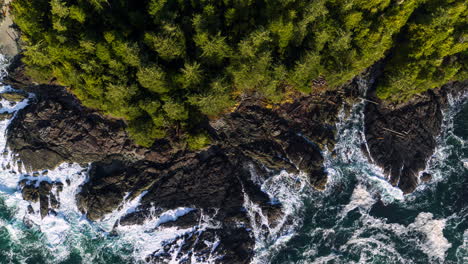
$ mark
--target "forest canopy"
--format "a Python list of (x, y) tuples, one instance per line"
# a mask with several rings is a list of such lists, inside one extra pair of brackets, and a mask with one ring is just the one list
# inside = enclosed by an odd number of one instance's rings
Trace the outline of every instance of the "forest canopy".
[(15, 0), (11, 3), (15, 22), (22, 32), (23, 47), (28, 74), (39, 82), (47, 82), (53, 79), (71, 89), (84, 105), (100, 110), (109, 115), (126, 120), (129, 132), (138, 144), (149, 146), (157, 139), (165, 137), (168, 129), (175, 127), (183, 132), (191, 148), (199, 148), (208, 142), (204, 132), (198, 130), (198, 124), (208, 117), (214, 117), (231, 109), (241, 94), (254, 94), (274, 103), (281, 102), (287, 89), (295, 89), (304, 93), (314, 92), (316, 80), (325, 81), (327, 89), (338, 89), (377, 61), (386, 58), (384, 77), (378, 83), (378, 96), (390, 100), (405, 100), (415, 94), (438, 86), (448, 81), (467, 78), (466, 63), (468, 46), (467, 19), (468, 10), (465, 0), (200, 0)]

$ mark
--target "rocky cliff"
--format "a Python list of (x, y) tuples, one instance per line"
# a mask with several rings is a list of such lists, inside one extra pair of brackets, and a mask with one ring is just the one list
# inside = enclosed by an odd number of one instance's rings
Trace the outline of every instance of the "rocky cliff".
[[(91, 220), (98, 220), (133, 198), (141, 196), (140, 205), (133, 212), (122, 217), (116, 224), (123, 225), (140, 224), (148, 217), (154, 217), (167, 210), (181, 208), (193, 208), (192, 212), (170, 225), (198, 227), (201, 218), (208, 218), (217, 223), (217, 228), (208, 228), (201, 232), (192, 232), (181, 238), (186, 246), (181, 250), (175, 240), (162, 251), (148, 257), (154, 263), (164, 261), (169, 251), (180, 250), (205, 258), (206, 246), (196, 242), (201, 239), (214, 242), (219, 238), (219, 245), (215, 252), (223, 263), (247, 263), (252, 256), (255, 243), (251, 228), (251, 219), (246, 214), (246, 200), (261, 207), (261, 215), (267, 217), (269, 225), (274, 226), (283, 217), (281, 204), (273, 203), (270, 197), (260, 189), (260, 183), (283, 170), (294, 173), (302, 172), (306, 175), (311, 187), (320, 190), (325, 187), (328, 178), (323, 167), (322, 151), (326, 148), (332, 151), (334, 143), (335, 124), (339, 110), (359, 94), (357, 84), (352, 82), (340, 92), (330, 92), (320, 95), (296, 96), (291, 102), (268, 108), (252, 98), (244, 100), (237, 110), (207, 124), (209, 132), (214, 140), (213, 144), (202, 151), (194, 152), (170, 140), (160, 140), (151, 148), (143, 148), (135, 145), (125, 131), (125, 122), (104, 116), (93, 110), (82, 107), (77, 99), (60, 86), (50, 85), (34, 85), (25, 77), (22, 64), (17, 61), (9, 69), (10, 73), (5, 82), (25, 91), (35, 93), (31, 103), (17, 114), (8, 129), (8, 145), (30, 172), (51, 169), (64, 162), (90, 163), (89, 178), (77, 196), (78, 208)], [(24, 183), (24, 195), (26, 199), (36, 199), (34, 192), (45, 201), (53, 198), (47, 185), (33, 189), (38, 184)], [(45, 203), (40, 213), (44, 216), (50, 210)]]
[(454, 82), (435, 90), (430, 90), (404, 103), (390, 103), (379, 100), (371, 89), (368, 97), (369, 101), (365, 110), (365, 132), (371, 159), (371, 161), (382, 167), (391, 184), (398, 187), (405, 193), (413, 192), (420, 182), (429, 180), (430, 176), (425, 174), (420, 180), (420, 172), (425, 169), (428, 160), (434, 152), (437, 143), (436, 138), (440, 135), (443, 118), (443, 111), (448, 107), (447, 96), (457, 96), (468, 89), (468, 82)]
[[(215, 142), (207, 148), (194, 153), (171, 139), (160, 140), (151, 148), (136, 147), (125, 131), (125, 122), (104, 116), (96, 111), (82, 107), (77, 99), (63, 87), (52, 85), (33, 85), (25, 75), (22, 64), (17, 60), (11, 66), (5, 82), (35, 95), (31, 103), (18, 113), (8, 129), (8, 146), (30, 171), (50, 169), (64, 162), (89, 164), (88, 179), (77, 195), (78, 207), (91, 220), (98, 220), (136, 197), (140, 198), (140, 205), (117, 221), (116, 225), (142, 224), (148, 217), (156, 217), (165, 211), (180, 208), (191, 208), (188, 214), (164, 225), (182, 228), (193, 227), (192, 231), (174, 241), (169, 241), (164, 248), (147, 257), (149, 262), (158, 263), (166, 261), (170, 253), (195, 256), (203, 261), (211, 251), (218, 257), (217, 261), (224, 263), (248, 263), (252, 257), (255, 241), (251, 226), (262, 226), (261, 217), (266, 218), (269, 226), (278, 225), (283, 216), (282, 207), (260, 189), (261, 183), (283, 170), (294, 173), (304, 172), (311, 187), (322, 191), (326, 186), (327, 176), (323, 166), (324, 158), (322, 154), (325, 149), (333, 151), (339, 111), (362, 99), (365, 89), (371, 86), (379, 71), (377, 66), (341, 89), (316, 95), (297, 95), (288, 103), (267, 107), (254, 98), (243, 100), (236, 110), (208, 123), (207, 128)], [(461, 90), (466, 84), (455, 84), (435, 92), (428, 92), (406, 104), (394, 105), (380, 101), (370, 89), (365, 110), (365, 127), (371, 161), (384, 168), (390, 182), (407, 193), (413, 191), (419, 181), (418, 172), (423, 169), (436, 144), (435, 137), (439, 134), (447, 92)], [(22, 186), (25, 199), (53, 201), (51, 188), (60, 188), (60, 183), (44, 186), (24, 182)], [(253, 218), (248, 216), (246, 207), (253, 204), (260, 208)], [(41, 207), (41, 215), (45, 215), (52, 210), (45, 201)], [(215, 224), (201, 230), (203, 219), (209, 219)], [(200, 241), (207, 241), (218, 246), (213, 248)]]

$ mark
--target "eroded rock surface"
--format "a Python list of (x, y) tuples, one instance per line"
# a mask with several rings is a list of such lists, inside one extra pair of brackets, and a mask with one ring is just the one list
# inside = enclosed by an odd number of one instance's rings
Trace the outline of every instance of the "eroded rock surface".
[[(326, 148), (332, 151), (334, 144), (335, 123), (339, 112), (346, 103), (344, 98), (355, 98), (358, 94), (356, 83), (352, 83), (341, 92), (329, 92), (320, 95), (296, 96), (288, 103), (267, 108), (255, 98), (244, 100), (235, 111), (205, 125), (214, 139), (212, 146), (197, 152), (189, 151), (170, 139), (157, 141), (151, 149), (136, 146), (127, 135), (124, 122), (108, 118), (95, 111), (82, 107), (78, 100), (61, 87), (50, 85), (33, 86), (21, 75), (21, 68), (17, 68), (7, 81), (37, 95), (29, 105), (17, 113), (17, 117), (12, 121), (7, 134), (10, 149), (17, 154), (28, 170), (33, 171), (53, 168), (63, 162), (92, 163), (89, 172), (89, 177), (77, 195), (78, 207), (90, 220), (98, 220), (119, 208), (125, 202), (137, 198), (141, 200), (139, 206), (117, 221), (116, 225), (127, 225), (142, 224), (147, 217), (157, 217), (166, 211), (181, 208), (193, 208), (192, 213), (156, 227), (173, 226), (184, 229), (191, 226), (195, 229), (180, 238), (185, 241), (184, 248), (178, 249), (179, 244), (170, 244), (148, 258), (155, 263), (164, 262), (169, 253), (177, 249), (182, 257), (196, 253), (201, 258), (207, 258), (207, 245), (199, 243), (198, 237), (205, 237), (218, 245), (212, 253), (223, 263), (247, 263), (252, 256), (255, 242), (251, 229), (253, 224), (269, 232), (260, 218), (265, 217), (270, 227), (275, 227), (283, 216), (281, 204), (272, 203), (270, 198), (259, 186), (267, 179), (283, 170), (294, 173), (305, 172), (312, 187), (323, 190), (328, 179), (323, 167), (322, 151)], [(25, 187), (25, 195), (34, 201), (41, 200), (41, 193), (33, 188)], [(259, 208), (252, 219), (246, 215), (246, 204), (253, 204)], [(43, 204), (48, 200), (48, 207), (41, 205), (41, 211), (49, 210), (54, 202), (51, 196), (42, 195)], [(204, 228), (201, 233), (202, 224), (208, 217), (218, 228)]]
[(33, 171), (44, 169), (51, 169), (66, 161), (81, 163), (86, 163), (102, 159), (107, 154), (127, 152), (129, 153), (137, 149), (131, 142), (123, 129), (124, 125), (122, 121), (106, 119), (94, 111), (82, 107), (74, 97), (66, 93), (63, 88), (54, 86), (47, 86), (48, 93), (38, 93), (33, 102), (17, 113), (17, 117), (10, 125), (8, 131), (8, 145), (11, 150), (19, 155), (19, 159), (23, 161), (27, 168)]
[(365, 132), (371, 158), (378, 165), (383, 168), (388, 177), (391, 184), (399, 187), (405, 194), (414, 191), (420, 181), (419, 174), (426, 166), (427, 161), (434, 152), (437, 143), (436, 139), (440, 135), (443, 118), (442, 112), (447, 106), (448, 94), (455, 95), (468, 88), (468, 82), (460, 82), (446, 85), (440, 89), (428, 91), (403, 104), (392, 104), (380, 101), (375, 95), (370, 94), (369, 98), (376, 103), (368, 103), (365, 110)]
[[(50, 182), (45, 180), (35, 179), (33, 176), (32, 179), (25, 179), (20, 182), (20, 186), (22, 194), (23, 199), (34, 203), (39, 201), (39, 209), (41, 218), (43, 218), (50, 213), (54, 213), (54, 209), (60, 208), (59, 195), (63, 188), (63, 183), (59, 182)], [(29, 213), (34, 213), (34, 210), (31, 206), (29, 209)]]

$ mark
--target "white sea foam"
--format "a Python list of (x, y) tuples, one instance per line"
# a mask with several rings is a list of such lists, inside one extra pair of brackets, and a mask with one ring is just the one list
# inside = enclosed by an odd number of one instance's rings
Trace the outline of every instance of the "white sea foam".
[[(301, 225), (301, 213), (303, 209), (303, 204), (304, 196), (310, 190), (310, 186), (307, 180), (307, 176), (303, 173), (297, 175), (283, 171), (277, 175), (271, 177), (264, 182), (261, 187), (263, 191), (269, 195), (273, 203), (279, 202), (281, 205), (282, 216), (273, 223), (264, 214), (260, 206), (252, 202), (246, 193), (244, 196), (244, 207), (246, 208), (256, 242), (255, 247), (256, 254), (251, 263), (268, 263), (270, 256), (282, 248), (294, 235), (296, 229)], [(259, 218), (260, 222), (256, 223)]]
[[(349, 203), (346, 205), (341, 214), (344, 215), (356, 208), (360, 208), (363, 215), (360, 220), (364, 225), (355, 231), (351, 239), (339, 249), (342, 251), (362, 250), (364, 253), (367, 249), (373, 252), (371, 255), (378, 254), (385, 250), (387, 254), (393, 256), (402, 261), (404, 260), (395, 249), (391, 238), (386, 235), (386, 231), (389, 231), (398, 237), (405, 238), (404, 243), (413, 243), (433, 261), (444, 261), (447, 250), (452, 246), (443, 234), (446, 223), (446, 219), (433, 219), (432, 213), (422, 212), (415, 218), (414, 222), (406, 226), (394, 223), (387, 223), (385, 219), (375, 218), (367, 213), (375, 201), (369, 191), (361, 185), (357, 185), (354, 190)], [(366, 263), (371, 260), (366, 254), (361, 254), (360, 263)], [(381, 230), (368, 238), (368, 230), (374, 229)], [(414, 232), (420, 233), (423, 237), (423, 239), (413, 236)]]
[(376, 165), (371, 163), (361, 147), (363, 145), (367, 145), (364, 132), (364, 110), (365, 102), (361, 102), (353, 106), (350, 114), (346, 114), (344, 109), (339, 112), (339, 121), (337, 124), (337, 134), (338, 138), (335, 148), (336, 157), (328, 156), (326, 162), (326, 166), (329, 170), (336, 171), (335, 168), (344, 167), (352, 172), (362, 184), (366, 186), (373, 192), (380, 194), (381, 200), (385, 203), (391, 203), (395, 201), (401, 201), (405, 199), (402, 191), (398, 188), (392, 185), (387, 181), (387, 177), (381, 168)]
[[(369, 215), (364, 215), (361, 220), (364, 224), (363, 227), (355, 231), (351, 239), (348, 240), (346, 244), (341, 247), (340, 251), (352, 252), (356, 250), (367, 251), (373, 252), (368, 256), (361, 253), (360, 263), (367, 263), (370, 259), (367, 257), (378, 255), (386, 252), (384, 255), (392, 256), (401, 261), (396, 263), (408, 263), (409, 260), (405, 260), (395, 249), (396, 248), (392, 241), (394, 239), (389, 234), (393, 235), (403, 240), (402, 242), (409, 245), (415, 245), (428, 256), (431, 262), (439, 262), (444, 260), (447, 250), (452, 246), (444, 236), (443, 232), (446, 223), (446, 219), (433, 219), (433, 214), (422, 212), (416, 218), (414, 222), (407, 226), (394, 223), (388, 223), (383, 219), (375, 218)], [(369, 230), (380, 230), (377, 232), (373, 232), (371, 237), (369, 237)], [(422, 235), (422, 239), (415, 233)]]
[[(6, 129), (9, 124), (10, 120), (0, 121), (0, 149), (6, 151), (0, 161), (3, 168), (11, 168), (0, 170), (0, 192), (3, 196), (6, 205), (11, 208), (17, 208), (15, 217), (19, 221), (8, 227), (9, 233), (14, 239), (22, 236), (21, 223), (24, 219), (29, 224), (38, 227), (42, 232), (46, 240), (46, 244), (52, 252), (56, 255), (57, 259), (65, 259), (68, 255), (65, 243), (70, 228), (70, 224), (67, 219), (70, 213), (77, 212), (75, 198), (76, 189), (84, 179), (84, 175), (77, 176), (79, 172), (83, 170), (79, 165), (73, 164), (64, 164), (54, 170), (49, 171), (47, 175), (40, 175), (37, 177), (33, 177), (27, 174), (22, 174), (21, 171), (25, 172), (21, 163), (14, 162), (15, 157), (7, 153), (6, 146)], [(23, 179), (36, 180), (37, 184), (41, 181), (51, 182), (56, 181), (63, 182), (70, 177), (71, 186), (65, 184), (62, 192), (59, 197), (61, 206), (57, 213), (57, 216), (47, 216), (42, 220), (39, 214), (39, 203), (30, 203), (23, 200), (20, 190), (18, 188), (18, 182)], [(4, 100), (0, 101), (3, 107), (0, 112), (8, 112), (12, 113), (24, 107), (28, 104), (28, 99), (18, 103), (11, 103)], [(27, 206), (31, 204), (37, 214), (27, 214)], [(12, 87), (3, 86), (0, 92), (12, 91)]]
[(368, 211), (376, 201), (372, 196), (365, 188), (365, 187), (359, 184), (355, 188), (351, 197), (350, 203), (347, 204), (341, 213), (342, 216), (346, 215), (349, 212), (355, 209), (356, 208), (363, 209), (364, 211)]
[[(166, 211), (156, 217), (150, 217), (143, 225), (117, 226), (115, 230), (119, 235), (118, 239), (106, 238), (113, 229), (115, 222), (124, 215), (135, 210), (146, 193), (144, 192), (134, 199), (126, 199), (120, 207), (100, 221), (92, 223), (78, 210), (75, 195), (80, 191), (80, 187), (87, 179), (87, 169), (77, 164), (62, 164), (58, 168), (33, 176), (26, 174), (21, 162), (15, 162), (16, 157), (6, 152), (0, 159), (0, 164), (6, 169), (0, 170), (0, 194), (9, 208), (15, 208), (15, 221), (7, 223), (0, 220), (0, 225), (6, 228), (11, 239), (20, 244), (25, 235), (23, 221), (42, 232), (44, 241), (39, 247), (46, 246), (46, 248), (53, 256), (48, 263), (56, 263), (67, 259), (72, 249), (79, 250), (84, 263), (92, 263), (98, 261), (100, 253), (99, 248), (92, 252), (85, 252), (86, 244), (91, 239), (99, 239), (103, 240), (101, 247), (109, 249), (117, 254), (132, 247), (134, 248), (132, 255), (125, 258), (130, 262), (142, 261), (148, 255), (161, 248), (164, 242), (173, 240), (189, 232), (194, 232), (195, 228), (180, 229), (175, 227), (165, 228), (158, 226), (169, 221), (174, 221), (193, 210), (192, 208), (180, 208)], [(51, 183), (56, 182), (63, 182), (63, 190), (59, 193), (53, 189), (54, 194), (60, 202), (60, 207), (56, 210), (56, 214), (50, 214), (41, 219), (39, 203), (33, 203), (23, 200), (18, 184), (22, 180), (36, 181), (36, 185), (43, 181)], [(14, 113), (27, 105), (29, 100), (34, 96), (30, 94), (30, 98), (18, 103), (11, 103), (0, 99), (1, 106), (0, 112)], [(0, 150), (6, 149), (6, 130), (11, 120), (0, 121)], [(203, 221), (196, 231), (201, 231), (208, 227), (215, 228), (209, 219), (202, 219)], [(7, 62), (0, 54), (0, 78), (7, 73), (3, 70)], [(0, 93), (14, 91), (10, 86), (0, 86)], [(32, 206), (36, 213), (30, 215), (27, 211), (28, 204)], [(12, 251), (12, 259), (18, 260), (23, 256), (15, 256)], [(174, 254), (172, 261), (175, 262), (176, 254)], [(195, 258), (191, 263), (198, 263)]]
[[(86, 252), (80, 244), (92, 239), (106, 237), (113, 229), (120, 237), (114, 240), (110, 239), (102, 244), (102, 249), (111, 248), (117, 253), (129, 247), (134, 248), (127, 261), (141, 260), (161, 247), (165, 242), (173, 240), (188, 233), (200, 232), (208, 228), (220, 228), (208, 218), (203, 216), (198, 227), (179, 229), (175, 227), (166, 228), (159, 225), (172, 221), (194, 210), (190, 208), (177, 208), (149, 218), (142, 225), (116, 226), (114, 230), (114, 223), (124, 215), (135, 210), (145, 193), (140, 194), (136, 199), (127, 200), (115, 211), (96, 223), (90, 222), (77, 210), (75, 196), (86, 179), (86, 169), (76, 164), (63, 164), (56, 169), (38, 177), (32, 177), (19, 173), (21, 165), (17, 165), (10, 154), (0, 159), (2, 166), (10, 165), (11, 170), (0, 170), (0, 194), (5, 197), (5, 203), (11, 208), (16, 207), (16, 222), (8, 223), (0, 220), (0, 225), (7, 229), (11, 237), (19, 244), (24, 237), (21, 225), (25, 217), (44, 233), (45, 244), (55, 257), (49, 263), (55, 263), (68, 257), (72, 246), (79, 249), (84, 263), (94, 263), (99, 257), (99, 249), (92, 253)], [(340, 251), (360, 251), (360, 263), (370, 262), (372, 256), (390, 256), (395, 263), (410, 263), (407, 259), (403, 259), (395, 249), (386, 232), (400, 237), (407, 238), (406, 242), (415, 244), (434, 261), (444, 261), (446, 252), (452, 246), (443, 235), (446, 219), (434, 219), (431, 213), (420, 213), (412, 224), (406, 226), (387, 222), (366, 214), (375, 202), (373, 193), (379, 193), (385, 203), (405, 200), (402, 192), (388, 183), (381, 168), (371, 164), (360, 147), (363, 144), (367, 146), (363, 132), (363, 102), (354, 106), (350, 116), (341, 111), (337, 129), (338, 141), (336, 145), (336, 157), (329, 151), (324, 152), (326, 169), (330, 173), (326, 193), (335, 185), (343, 181), (343, 176), (348, 174), (343, 170), (350, 170), (355, 174), (359, 183), (354, 190), (349, 203), (342, 208), (340, 215), (344, 216), (357, 207), (362, 214), (363, 227), (356, 230), (347, 243), (341, 247)], [(256, 241), (257, 254), (252, 263), (267, 263), (271, 254), (285, 245), (294, 235), (301, 223), (305, 196), (311, 193), (305, 176), (283, 172), (264, 181), (252, 175), (255, 181), (262, 184), (262, 188), (272, 199), (282, 204), (284, 216), (273, 226), (259, 206), (251, 202), (247, 195), (244, 205), (251, 220)], [(17, 186), (20, 179), (34, 179), (41, 181), (58, 181), (64, 183), (63, 191), (58, 195), (61, 205), (56, 215), (50, 215), (41, 220), (39, 213), (39, 203), (33, 204), (36, 214), (30, 215), (25, 212), (29, 203), (23, 200)], [(464, 231), (464, 245), (457, 250), (457, 256), (461, 264), (467, 262), (468, 231)], [(333, 253), (316, 259), (313, 263), (341, 262), (340, 255)], [(1, 111), (14, 112), (28, 104), (27, 100), (13, 106), (4, 101), (0, 102), (4, 107)], [(0, 150), (5, 148), (5, 130), (10, 121), (0, 121)], [(314, 232), (320, 232), (324, 239), (333, 239), (336, 230), (318, 228)], [(444, 149), (438, 149), (434, 155), (434, 159), (441, 160), (448, 154)], [(370, 228), (381, 230), (369, 237), (365, 232)], [(304, 255), (314, 256), (317, 252), (313, 246), (310, 251), (304, 251)], [(172, 255), (171, 263), (177, 263), (177, 253)], [(207, 263), (214, 262), (216, 255), (210, 255)], [(414, 233), (422, 234), (423, 240), (414, 237)], [(192, 254), (191, 259), (192, 263), (200, 263)], [(3, 86), (0, 91), (9, 91), (11, 87)], [(210, 243), (214, 250), (219, 240)], [(256, 218), (260, 218), (260, 225), (256, 224)], [(69, 179), (70, 185), (66, 184)]]
[(464, 167), (467, 169), (468, 169), (468, 158), (466, 159), (462, 159), (461, 162), (462, 162)]
[(433, 219), (433, 215), (430, 213), (425, 213), (423, 212), (418, 215), (413, 223), (408, 226), (409, 229), (415, 230), (425, 234), (425, 239), (422, 246), (421, 245), (421, 250), (426, 254), (433, 260), (444, 260), (446, 251), (452, 246), (444, 236), (443, 233), (446, 223), (446, 219), (439, 219), (437, 220)]
[[(364, 103), (355, 104), (349, 115), (342, 111), (339, 116), (340, 120), (337, 124), (338, 138), (334, 153), (325, 153), (325, 162), (329, 176), (331, 188), (346, 185), (353, 174), (356, 178), (357, 183), (349, 201), (341, 210), (342, 217), (357, 208), (361, 214), (360, 219), (353, 223), (353, 227), (343, 226), (338, 218), (332, 230), (336, 230), (338, 236), (344, 232), (354, 230), (352, 237), (337, 250), (326, 256), (317, 257), (319, 245), (333, 247), (335, 234), (327, 232), (319, 227), (313, 229), (309, 235), (314, 242), (308, 245), (298, 263), (355, 263), (342, 253), (357, 255), (358, 263), (413, 263), (407, 256), (403, 256), (397, 247), (407, 245), (403, 247), (415, 247), (427, 255), (430, 263), (441, 263), (445, 261), (447, 251), (452, 246), (443, 234), (448, 219), (435, 219), (431, 213), (425, 212), (420, 213), (411, 224), (405, 225), (394, 223), (387, 223), (387, 219), (372, 217), (368, 212), (377, 200), (373, 194), (380, 194), (381, 200), (385, 203), (402, 202), (406, 203), (412, 201), (416, 195), (405, 195), (397, 188), (389, 184), (381, 168), (372, 164), (365, 155), (368, 149), (364, 134), (364, 118), (363, 111)], [(451, 149), (445, 142), (447, 134), (441, 136), (434, 154), (431, 160), (436, 162), (438, 166), (428, 166), (435, 180), (442, 180), (447, 178), (447, 174), (453, 173), (454, 168), (442, 169), (441, 164), (445, 164)], [(449, 131), (453, 128), (453, 117), (458, 111), (455, 106), (457, 100), (450, 98), (452, 106), (444, 114), (444, 121), (443, 128), (444, 132)], [(468, 263), (467, 258), (468, 231), (465, 231), (464, 244), (457, 251), (458, 263)], [(464, 141), (451, 134), (452, 138), (457, 139), (464, 146)], [(364, 145), (364, 151), (360, 147)]]
[[(432, 178), (430, 183), (420, 184), (413, 193), (414, 194), (408, 195), (407, 199), (412, 200), (421, 192), (422, 192), (428, 188), (435, 188), (438, 182), (445, 181), (449, 175), (452, 175), (462, 168), (451, 166), (447, 166), (447, 161), (450, 155), (452, 155), (454, 151), (454, 145), (448, 142), (450, 140), (455, 140), (463, 148), (465, 148), (467, 141), (454, 134), (454, 121), (457, 114), (462, 110), (465, 103), (468, 99), (468, 92), (455, 97), (448, 95), (448, 108), (442, 111), (443, 117), (441, 131), (440, 135), (436, 139), (437, 144), (433, 154), (428, 160), (424, 171), (420, 172), (420, 176), (424, 173), (431, 174)], [(468, 168), (468, 165), (465, 159), (461, 159), (460, 163), (463, 167)]]
[(456, 254), (458, 261), (458, 263), (462, 264), (463, 263), (468, 263), (468, 230), (467, 228), (464, 232), (463, 237), (463, 244), (458, 248), (457, 249)]

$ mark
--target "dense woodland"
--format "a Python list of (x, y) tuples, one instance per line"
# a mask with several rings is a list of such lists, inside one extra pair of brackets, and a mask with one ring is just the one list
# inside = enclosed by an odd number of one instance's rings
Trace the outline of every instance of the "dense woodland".
[(164, 138), (169, 128), (177, 128), (191, 148), (199, 148), (208, 143), (208, 138), (198, 125), (208, 117), (214, 117), (233, 108), (242, 95), (254, 95), (273, 103), (280, 103), (292, 88), (307, 94), (319, 89), (337, 89), (377, 61), (385, 58), (385, 75), (378, 83), (378, 94), (382, 99), (402, 101), (417, 93), (439, 86), (447, 81), (467, 78), (468, 35), (467, 24), (468, 6), (465, 0), (139, 0), (13, 0), (12, 7), (15, 22), (21, 30), (27, 73), (40, 83), (52, 80), (69, 87), (86, 106), (101, 110), (106, 114), (126, 120), (129, 131), (138, 144), (149, 146), (158, 138)]

